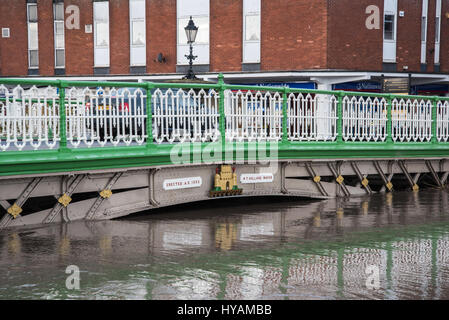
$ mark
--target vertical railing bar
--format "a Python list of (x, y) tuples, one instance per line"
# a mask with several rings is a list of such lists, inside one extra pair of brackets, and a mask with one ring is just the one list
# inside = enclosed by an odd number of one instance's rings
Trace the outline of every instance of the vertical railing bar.
[(343, 143), (343, 112), (342, 108), (343, 96), (346, 94), (342, 91), (337, 93), (338, 95), (337, 114), (337, 143)]
[(220, 73), (218, 77), (218, 83), (220, 87), (219, 90), (219, 96), (220, 100), (219, 105), (219, 110), (220, 118), (219, 125), (221, 137), (222, 145), (222, 150), (224, 151), (226, 141), (225, 130), (225, 124), (226, 118), (225, 120), (224, 99), (224, 92), (225, 88), (224, 81), (224, 77), (222, 73)]
[(389, 94), (386, 100), (387, 104), (387, 137), (386, 142), (390, 144), (391, 143), (393, 143), (392, 130), (392, 96), (390, 95)]
[(432, 136), (431, 139), (431, 143), (438, 143), (437, 136), (437, 124), (438, 126), (437, 117), (437, 103), (438, 97), (432, 97), (432, 108), (431, 117), (432, 115), (431, 132)]
[(59, 92), (59, 102), (60, 124), (60, 138), (59, 151), (68, 151), (67, 144), (66, 121), (66, 116), (65, 95), (65, 89), (67, 86), (66, 82), (62, 80), (59, 80), (59, 86), (58, 84)]
[(147, 139), (146, 145), (149, 149), (153, 144), (153, 129), (152, 104), (151, 106), (152, 95), (151, 91), (154, 87), (153, 83), (148, 82), (146, 88), (147, 92), (146, 105), (146, 115), (147, 115), (146, 119), (146, 123)]
[(282, 108), (283, 119), (282, 120), (282, 143), (284, 144), (288, 142), (288, 135), (287, 128), (288, 122), (287, 103), (287, 93), (289, 92), (289, 88), (285, 87), (283, 91), (282, 96), (283, 101)]

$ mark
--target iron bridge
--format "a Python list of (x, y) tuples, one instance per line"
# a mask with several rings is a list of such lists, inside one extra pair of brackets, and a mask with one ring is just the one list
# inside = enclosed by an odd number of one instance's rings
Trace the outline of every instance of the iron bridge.
[(205, 84), (191, 83), (113, 82), (17, 79), (0, 79), (0, 228), (82, 220), (98, 220), (111, 219), (154, 208), (221, 197), (239, 197), (277, 195), (318, 198), (352, 197), (407, 188), (418, 193), (420, 186), (446, 187), (449, 170), (449, 98), (444, 97), (399, 95), (250, 86), (226, 84), (221, 74), (218, 83)]

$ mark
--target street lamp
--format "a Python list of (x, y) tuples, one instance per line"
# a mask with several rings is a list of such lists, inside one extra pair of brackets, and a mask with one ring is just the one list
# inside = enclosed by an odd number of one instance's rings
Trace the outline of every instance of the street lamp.
[(191, 16), (188, 24), (185, 28), (186, 36), (187, 36), (188, 44), (190, 44), (190, 54), (185, 56), (189, 61), (189, 69), (187, 75), (183, 78), (186, 79), (190, 79), (192, 80), (197, 79), (193, 71), (193, 61), (198, 57), (193, 55), (193, 44), (195, 41), (198, 30), (198, 29), (197, 25), (196, 27), (194, 23)]

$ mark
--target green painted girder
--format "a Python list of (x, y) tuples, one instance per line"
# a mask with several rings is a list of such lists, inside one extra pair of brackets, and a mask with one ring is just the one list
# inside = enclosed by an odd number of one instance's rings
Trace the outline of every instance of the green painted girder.
[[(93, 170), (159, 166), (164, 165), (173, 165), (171, 154), (180, 149), (180, 145), (146, 145), (140, 146), (106, 147), (76, 149), (15, 151), (11, 152), (7, 151), (0, 153), (0, 176), (31, 174), (38, 174), (73, 171), (89, 171)], [(310, 159), (323, 160), (352, 159), (357, 158), (364, 159), (430, 158), (444, 158), (449, 157), (449, 143), (356, 143), (352, 142), (342, 143), (335, 142), (329, 143), (309, 143), (305, 142), (291, 143), (279, 143), (277, 154), (269, 155), (270, 147), (267, 147), (267, 155), (262, 151), (262, 158), (257, 155), (260, 143), (253, 143), (225, 144), (233, 150), (233, 159), (237, 161), (272, 160), (305, 160)], [(200, 158), (204, 151), (216, 148), (220, 150), (222, 141), (214, 143), (202, 143), (184, 144), (182, 147), (189, 151), (184, 164), (205, 164)], [(225, 159), (225, 154), (221, 152), (221, 157), (217, 157), (219, 164), (221, 159)]]

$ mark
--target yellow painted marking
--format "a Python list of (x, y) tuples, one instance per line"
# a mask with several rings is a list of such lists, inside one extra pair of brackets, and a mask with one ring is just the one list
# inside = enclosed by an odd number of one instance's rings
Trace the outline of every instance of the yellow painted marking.
[(341, 176), (337, 177), (336, 181), (338, 184), (342, 184), (344, 180), (344, 178), (340, 175)]
[(24, 210), (15, 203), (6, 211), (15, 219), (22, 211)]
[(368, 186), (369, 182), (370, 181), (366, 178), (364, 178), (361, 183), (365, 188)]
[(65, 207), (67, 207), (72, 200), (72, 199), (69, 195), (65, 194), (61, 196), (58, 200), (58, 202), (64, 206)]
[(111, 197), (112, 195), (112, 191), (108, 189), (106, 189), (100, 192), (100, 196), (105, 199), (107, 199)]

